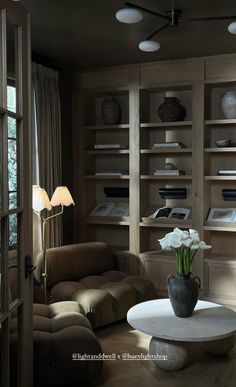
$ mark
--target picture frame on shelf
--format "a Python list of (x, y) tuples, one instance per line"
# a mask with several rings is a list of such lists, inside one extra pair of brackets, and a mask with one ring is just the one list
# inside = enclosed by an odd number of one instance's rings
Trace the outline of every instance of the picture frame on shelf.
[(211, 208), (209, 211), (207, 219), (208, 221), (221, 222), (232, 222), (236, 221), (236, 208)]

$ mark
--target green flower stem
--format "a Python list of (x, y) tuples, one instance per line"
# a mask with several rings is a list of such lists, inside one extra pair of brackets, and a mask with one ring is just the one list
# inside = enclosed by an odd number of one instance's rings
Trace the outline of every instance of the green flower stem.
[(171, 250), (175, 257), (176, 257), (177, 265), (177, 270), (179, 274), (189, 274), (190, 272), (191, 266), (193, 262), (197, 250), (195, 250), (193, 254), (192, 250), (188, 247), (183, 245), (178, 248), (171, 247)]

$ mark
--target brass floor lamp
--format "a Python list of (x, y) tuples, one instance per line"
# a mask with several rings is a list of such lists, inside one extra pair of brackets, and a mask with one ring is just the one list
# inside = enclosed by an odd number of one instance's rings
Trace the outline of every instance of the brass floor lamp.
[[(71, 195), (67, 187), (65, 186), (58, 186), (54, 192), (50, 202), (47, 192), (39, 186), (33, 186), (33, 204), (32, 206), (35, 214), (39, 217), (41, 221), (42, 233), (42, 241), (43, 263), (43, 272), (42, 272), (44, 292), (44, 299), (45, 305), (47, 302), (47, 261), (46, 230), (46, 226), (48, 221), (62, 214), (64, 210), (64, 206), (70, 206), (75, 204)], [(51, 216), (45, 217), (40, 212), (46, 209), (49, 211), (55, 206), (61, 206), (61, 210)]]

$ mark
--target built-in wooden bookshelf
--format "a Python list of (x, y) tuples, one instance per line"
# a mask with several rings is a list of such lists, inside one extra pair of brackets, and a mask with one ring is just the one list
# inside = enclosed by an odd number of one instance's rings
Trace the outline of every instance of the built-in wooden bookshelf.
[[(212, 249), (204, 253), (199, 252), (192, 271), (202, 279), (203, 288), (202, 297), (221, 302), (233, 302), (236, 297), (236, 224), (207, 221), (209, 208), (225, 208), (236, 207), (236, 203), (223, 200), (222, 188), (236, 188), (236, 176), (217, 175), (220, 169), (234, 169), (236, 162), (236, 119), (225, 119), (221, 106), (221, 98), (226, 90), (236, 89), (236, 54), (203, 58), (198, 58), (85, 71), (75, 75), (75, 88), (73, 101), (74, 131), (74, 192), (77, 204), (75, 211), (75, 242), (98, 240), (107, 242), (115, 248), (128, 250), (140, 257), (139, 266), (134, 259), (129, 267), (134, 274), (140, 273), (153, 281), (160, 296), (166, 296), (166, 276), (176, 273), (176, 265), (174, 257), (160, 250), (158, 240), (175, 227), (184, 229), (193, 228), (198, 230), (202, 239), (212, 245)], [(165, 92), (174, 92), (187, 112), (184, 121), (168, 122), (161, 122), (157, 112), (158, 107), (164, 100)], [(97, 203), (106, 201), (129, 202), (129, 217), (92, 217), (90, 213)], [(121, 107), (122, 114), (120, 124), (106, 125), (103, 121), (101, 110), (102, 101), (108, 96), (116, 98)], [(149, 219), (152, 210), (166, 206), (171, 207), (190, 208), (189, 219)], [(159, 194), (159, 189), (172, 188), (186, 188), (187, 195), (185, 199), (163, 199)], [(129, 198), (120, 198), (106, 197), (104, 191), (106, 187), (129, 188)], [(163, 170), (166, 163), (171, 163), (180, 170), (184, 170), (185, 175), (155, 175), (156, 168)], [(118, 149), (95, 149), (95, 144), (121, 144), (125, 147)], [(180, 142), (184, 147), (156, 147), (155, 144), (164, 142)], [(233, 141), (229, 147), (217, 147), (215, 142), (228, 137)], [(124, 171), (121, 175), (112, 175), (112, 171)], [(110, 171), (110, 174), (96, 175), (102, 171)]]

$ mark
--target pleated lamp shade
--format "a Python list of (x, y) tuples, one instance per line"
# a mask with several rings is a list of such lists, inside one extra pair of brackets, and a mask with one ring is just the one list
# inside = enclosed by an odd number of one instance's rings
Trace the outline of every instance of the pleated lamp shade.
[(75, 204), (71, 195), (67, 187), (65, 186), (58, 186), (54, 192), (52, 198), (51, 197), (51, 202), (52, 206), (64, 205), (66, 206), (75, 205)]

